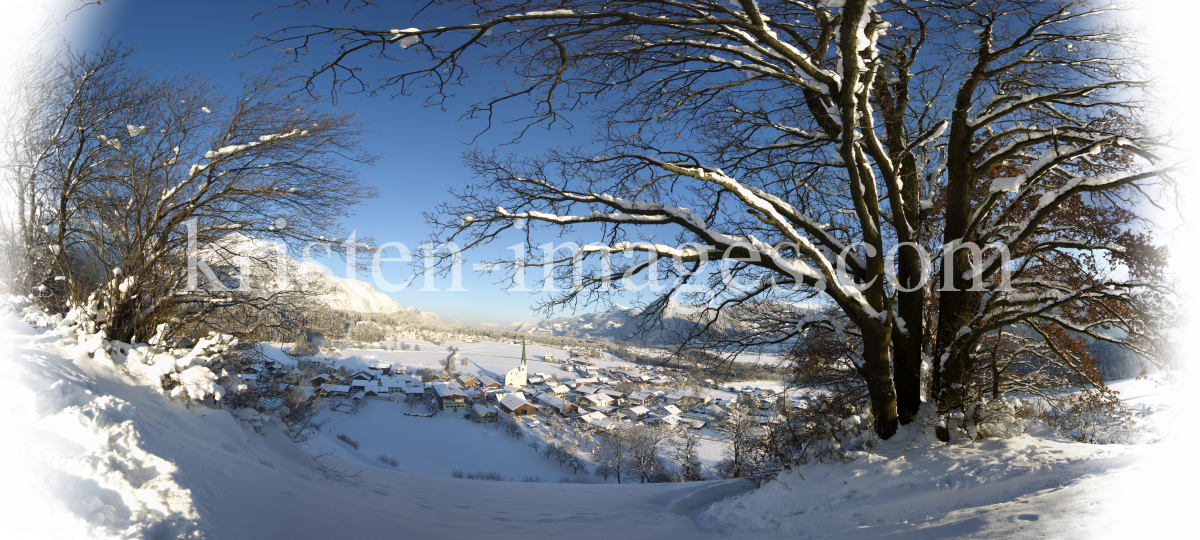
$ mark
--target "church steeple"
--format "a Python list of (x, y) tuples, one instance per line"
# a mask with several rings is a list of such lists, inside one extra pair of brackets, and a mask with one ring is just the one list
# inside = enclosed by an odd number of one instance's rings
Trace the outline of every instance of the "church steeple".
[(526, 351), (526, 345), (525, 340), (523, 337), (522, 344), (521, 370), (525, 372), (527, 368)]

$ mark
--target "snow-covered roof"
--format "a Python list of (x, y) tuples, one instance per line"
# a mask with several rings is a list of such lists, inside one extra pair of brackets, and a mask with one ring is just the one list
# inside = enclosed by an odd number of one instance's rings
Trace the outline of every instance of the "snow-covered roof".
[(479, 383), (485, 387), (490, 386), (498, 386), (500, 383), (488, 376), (484, 375), (480, 375), (478, 378)]
[(498, 403), (502, 405), (510, 411), (514, 410), (523, 405), (530, 405), (520, 394), (510, 393), (511, 394), (506, 394), (499, 399)]
[(562, 410), (568, 406), (568, 403), (564, 400), (550, 393), (542, 393), (537, 396), (537, 400), (558, 410)]
[(640, 417), (646, 415), (650, 413), (650, 409), (646, 407), (642, 406), (637, 406), (626, 409)]
[(598, 406), (602, 406), (609, 405), (612, 401), (612, 397), (602, 394), (584, 395), (582, 398), (591, 404)]
[(439, 382), (434, 384), (434, 389), (438, 396), (442, 398), (457, 396), (466, 397), (466, 393), (461, 387), (454, 383)]
[(667, 424), (671, 426), (676, 426), (680, 421), (680, 417), (673, 415), (669, 415), (661, 417), (651, 420), (655, 422)]

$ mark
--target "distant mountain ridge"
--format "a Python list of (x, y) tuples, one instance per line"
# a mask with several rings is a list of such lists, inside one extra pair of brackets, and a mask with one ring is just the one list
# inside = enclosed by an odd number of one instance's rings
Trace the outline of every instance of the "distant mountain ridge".
[[(510, 330), (535, 334), (584, 338), (588, 337), (653, 344), (673, 343), (680, 337), (695, 333), (707, 325), (711, 331), (722, 333), (735, 333), (745, 330), (741, 327), (746, 324), (738, 315), (743, 307), (728, 308), (715, 316), (712, 312), (702, 312), (696, 308), (679, 303), (672, 299), (660, 309), (647, 311), (616, 305), (605, 311), (551, 319), (536, 323), (523, 321), (510, 324)], [(785, 309), (816, 310), (815, 306), (797, 305), (787, 305)]]

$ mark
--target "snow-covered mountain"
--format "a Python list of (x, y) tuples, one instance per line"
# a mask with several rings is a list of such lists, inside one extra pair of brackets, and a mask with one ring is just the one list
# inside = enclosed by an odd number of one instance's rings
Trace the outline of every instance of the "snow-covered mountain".
[[(552, 319), (538, 323), (520, 322), (508, 326), (510, 330), (537, 334), (576, 337), (601, 337), (619, 341), (639, 342), (652, 344), (671, 343), (680, 337), (693, 333), (711, 321), (712, 313), (705, 313), (694, 307), (682, 304), (672, 299), (661, 309), (640, 310), (615, 304), (606, 311)], [(736, 332), (741, 323), (736, 313), (736, 307), (722, 312), (710, 326), (711, 331), (722, 332)], [(818, 309), (814, 306), (795, 305), (779, 305), (780, 309)]]
[[(280, 254), (277, 245), (268, 241), (235, 233), (227, 236), (218, 245), (210, 246), (201, 252), (212, 266), (223, 265), (242, 266), (248, 264), (251, 268), (251, 286), (272, 292), (290, 290), (310, 292), (312, 299), (335, 310), (360, 313), (388, 313), (407, 312), (427, 320), (458, 324), (454, 321), (445, 321), (435, 314), (421, 311), (414, 307), (405, 308), (388, 295), (378, 290), (370, 282), (340, 277), (332, 274), (320, 264), (298, 261), (286, 254)], [(235, 287), (240, 283), (229, 283)]]
[[(314, 296), (318, 301), (330, 307), (341, 311), (367, 313), (392, 313), (400, 311), (415, 311), (420, 314), (419, 310), (412, 308), (405, 309), (397, 302), (389, 296), (377, 290), (368, 282), (343, 278), (327, 274), (316, 274), (312, 279), (315, 290), (325, 291)], [(438, 317), (431, 313), (422, 315)]]
[(637, 310), (614, 304), (610, 309), (606, 311), (552, 319), (537, 323), (525, 322), (512, 323), (510, 330), (535, 334), (575, 337), (607, 337), (613, 339), (621, 339), (625, 335), (622, 330), (626, 324), (637, 314)]
[(675, 334), (695, 329), (699, 323), (699, 319), (685, 306), (672, 302), (665, 309), (655, 312), (646, 312), (616, 304), (604, 311), (552, 319), (536, 323), (516, 323), (509, 328), (516, 331), (547, 335), (574, 337), (602, 337), (614, 340), (653, 343), (665, 342)]

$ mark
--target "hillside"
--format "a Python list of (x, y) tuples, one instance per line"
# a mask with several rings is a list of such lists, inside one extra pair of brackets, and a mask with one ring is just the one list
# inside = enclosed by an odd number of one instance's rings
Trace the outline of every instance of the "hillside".
[[(35, 331), (11, 312), (0, 314), (0, 337), (9, 348), (5, 370), (16, 385), (3, 392), (3, 406), (12, 413), (8, 449), (17, 451), (6, 463), (4, 523), (20, 537), (79, 537), (83, 531), (102, 538), (333, 538), (351, 536), (450, 538), (474, 535), (502, 538), (718, 538), (733, 534), (747, 538), (1084, 538), (1147, 538), (1187, 524), (1189, 495), (1169, 489), (1196, 468), (1184, 457), (1192, 447), (1156, 424), (1145, 424), (1145, 440), (1165, 440), (1154, 445), (1083, 445), (1044, 434), (950, 446), (931, 443), (927, 435), (911, 430), (846, 464), (810, 464), (757, 490), (740, 481), (606, 485), (476, 481), (443, 477), (449, 468), (481, 469), (501, 459), (512, 475), (542, 467), (517, 445), (466, 425), (430, 431), (391, 424), (382, 409), (354, 419), (356, 430), (375, 430), (363, 450), (386, 451), (401, 462), (400, 471), (343, 450), (336, 468), (361, 475), (357, 481), (340, 480), (321, 471), (311, 455), (284, 437), (270, 419), (169, 400), (104, 355), (86, 353), (104, 340), (65, 340), (56, 332)], [(1136, 381), (1120, 387), (1138, 408), (1165, 416), (1172, 399), (1151, 383)], [(333, 429), (309, 450), (332, 444)], [(410, 443), (429, 446), (406, 456)], [(429, 422), (462, 422), (440, 416)]]

